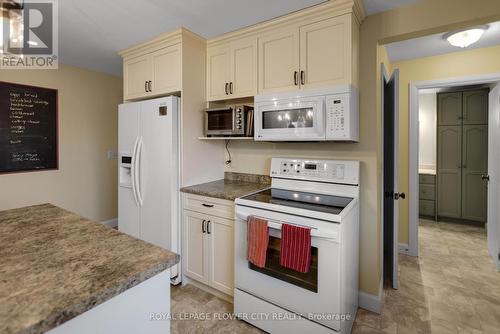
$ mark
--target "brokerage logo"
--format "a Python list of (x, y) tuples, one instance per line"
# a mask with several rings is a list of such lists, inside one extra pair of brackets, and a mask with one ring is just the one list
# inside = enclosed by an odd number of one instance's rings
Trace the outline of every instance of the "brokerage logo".
[(58, 15), (57, 0), (0, 0), (0, 7), (1, 13), (0, 20), (0, 69), (58, 69)]

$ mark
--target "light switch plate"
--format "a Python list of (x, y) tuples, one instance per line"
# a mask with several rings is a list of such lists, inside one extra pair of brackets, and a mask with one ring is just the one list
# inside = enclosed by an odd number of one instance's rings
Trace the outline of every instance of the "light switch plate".
[(110, 160), (116, 160), (117, 158), (117, 151), (112, 149), (108, 149), (110, 150), (107, 150), (107, 159)]

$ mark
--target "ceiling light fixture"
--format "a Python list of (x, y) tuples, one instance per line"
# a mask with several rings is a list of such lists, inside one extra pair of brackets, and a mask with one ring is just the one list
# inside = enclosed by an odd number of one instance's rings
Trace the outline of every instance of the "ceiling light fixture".
[(465, 48), (477, 42), (482, 36), (488, 27), (486, 26), (478, 26), (456, 31), (447, 33), (442, 37), (445, 39), (453, 46), (459, 47), (461, 48)]

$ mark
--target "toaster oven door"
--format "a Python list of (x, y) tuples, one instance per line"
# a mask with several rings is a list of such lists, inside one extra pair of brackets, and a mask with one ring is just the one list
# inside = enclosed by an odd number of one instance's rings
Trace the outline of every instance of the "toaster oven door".
[(209, 109), (205, 111), (205, 135), (209, 136), (226, 135), (233, 135), (235, 132), (235, 127), (234, 112), (233, 108), (220, 108), (218, 109)]
[(325, 115), (324, 97), (317, 97), (304, 100), (283, 100), (259, 103), (255, 109), (255, 140), (266, 141), (318, 141), (325, 140), (325, 125), (324, 121)]

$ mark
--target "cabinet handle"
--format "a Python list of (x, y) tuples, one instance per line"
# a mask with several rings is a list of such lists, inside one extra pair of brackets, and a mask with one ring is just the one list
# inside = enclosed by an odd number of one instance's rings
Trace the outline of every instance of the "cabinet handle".
[(294, 71), (294, 85), (298, 85), (298, 72), (296, 71)]
[(208, 208), (212, 208), (215, 206), (211, 204), (202, 203), (203, 206)]
[(206, 233), (206, 228), (205, 225), (206, 227), (205, 223), (206, 225), (206, 220), (203, 220), (202, 225), (202, 233)]
[(233, 84), (231, 81), (229, 85), (229, 90), (230, 94), (233, 94)]
[(301, 85), (304, 85), (305, 83), (305, 71), (302, 70), (300, 73), (301, 83)]
[(148, 81), (145, 81), (145, 86), (144, 84), (145, 92), (148, 92)]
[(228, 83), (225, 83), (225, 91), (226, 95), (230, 94), (228, 92)]
[(211, 228), (210, 230), (211, 225), (211, 221), (209, 220), (207, 223), (207, 233), (210, 234), (211, 234)]
[(148, 84), (149, 92), (152, 92), (152, 81), (149, 81)]

